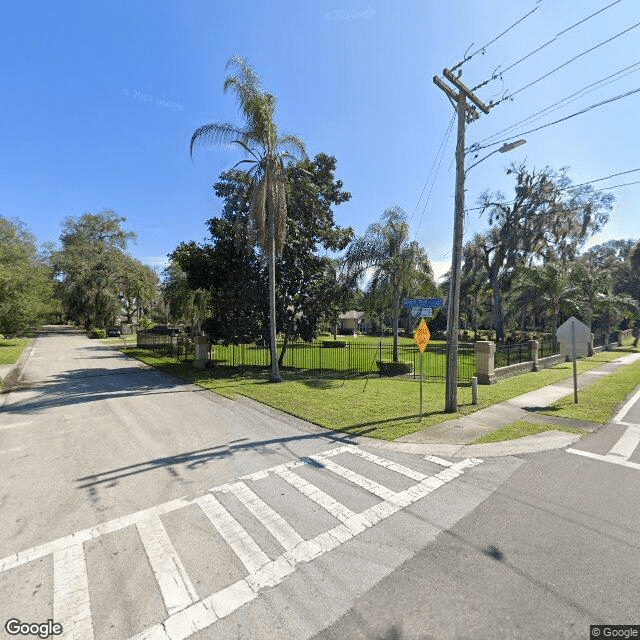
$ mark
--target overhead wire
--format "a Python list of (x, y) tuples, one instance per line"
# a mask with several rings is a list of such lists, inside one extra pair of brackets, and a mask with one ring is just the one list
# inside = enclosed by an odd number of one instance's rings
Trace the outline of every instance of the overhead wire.
[(511, 135), (504, 139), (479, 146), (473, 147), (474, 152), (504, 143), (515, 138), (530, 134), (565, 121), (592, 110), (610, 103), (630, 96), (636, 93), (640, 92), (640, 87), (591, 105), (579, 111), (556, 120), (526, 131)]
[(444, 141), (439, 150), (440, 155), (430, 188), (419, 220), (414, 235), (414, 239), (416, 238), (429, 202), (443, 158), (447, 143), (452, 130), (455, 118), (455, 114), (451, 120), (445, 136)]
[(455, 65), (450, 70), (452, 73), (479, 53), (484, 53), (487, 48), (494, 43), (536, 11), (539, 7), (539, 1), (538, 4), (531, 10), (489, 42), (478, 49), (473, 53), (468, 56), (465, 54), (463, 60)]
[(493, 105), (491, 106), (496, 106), (506, 100), (512, 100), (514, 96), (531, 87), (548, 77), (559, 70), (567, 66), (576, 60), (590, 53), (636, 28), (640, 26), (640, 22), (637, 23), (584, 51), (546, 73), (536, 79), (521, 87), (507, 96), (504, 97)]
[(436, 164), (438, 157), (446, 143), (450, 134), (455, 118), (455, 113), (451, 119), (448, 126), (443, 135), (440, 144), (428, 173), (423, 187), (415, 207), (413, 211), (409, 220), (409, 224), (411, 223), (419, 205), (428, 183), (431, 175)]
[(561, 36), (578, 26), (622, 1), (623, 0), (616, 0), (606, 6), (580, 20), (561, 31), (557, 33), (554, 37), (500, 71), (499, 73), (494, 72), (490, 78), (472, 89), (473, 92), (478, 89), (504, 74), (557, 40)]
[[(571, 190), (580, 187), (588, 185), (622, 175), (640, 171), (640, 167), (636, 169), (630, 170), (615, 173), (608, 176), (592, 180), (577, 184), (573, 184), (559, 190), (562, 192)], [(599, 190), (609, 190), (625, 186), (628, 186), (636, 184), (640, 184), (640, 180), (631, 182), (623, 183), (606, 187), (600, 187)], [(484, 209), (485, 207), (480, 206), (476, 207), (465, 208), (465, 213), (466, 212)], [(512, 200), (500, 204), (511, 205), (516, 201)]]
[(528, 122), (532, 122), (539, 119), (545, 115), (571, 103), (589, 93), (625, 77), (630, 74), (640, 70), (640, 60), (618, 71), (608, 75), (592, 83), (538, 111), (525, 118), (478, 141), (469, 147), (469, 150), (474, 149), (476, 144), (481, 144)]

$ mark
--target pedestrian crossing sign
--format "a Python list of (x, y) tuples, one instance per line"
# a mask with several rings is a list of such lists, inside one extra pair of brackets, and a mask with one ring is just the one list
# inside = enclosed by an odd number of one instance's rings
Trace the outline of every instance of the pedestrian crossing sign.
[(426, 323), (422, 318), (421, 322), (416, 330), (414, 338), (419, 349), (422, 354), (430, 338), (430, 333)]

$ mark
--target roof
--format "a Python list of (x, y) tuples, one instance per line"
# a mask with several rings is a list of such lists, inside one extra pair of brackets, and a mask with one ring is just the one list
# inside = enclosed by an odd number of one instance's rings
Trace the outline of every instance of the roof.
[(339, 320), (345, 320), (352, 319), (359, 320), (364, 317), (365, 313), (364, 311), (350, 310), (339, 316)]

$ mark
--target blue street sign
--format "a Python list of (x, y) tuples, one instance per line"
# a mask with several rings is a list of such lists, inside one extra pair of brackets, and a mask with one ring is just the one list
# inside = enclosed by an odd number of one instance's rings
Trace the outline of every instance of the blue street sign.
[(429, 298), (427, 299), (405, 299), (403, 302), (403, 307), (407, 308), (416, 307), (431, 308), (435, 308), (442, 307), (444, 302), (442, 298)]
[(411, 307), (411, 313), (412, 317), (432, 317), (432, 307)]

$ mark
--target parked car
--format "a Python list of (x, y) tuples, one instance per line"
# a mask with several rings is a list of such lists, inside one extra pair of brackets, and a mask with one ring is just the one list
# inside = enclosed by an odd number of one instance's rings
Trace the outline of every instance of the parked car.
[(121, 332), (120, 328), (116, 327), (107, 327), (106, 331), (107, 335), (107, 337), (119, 337), (121, 336)]

